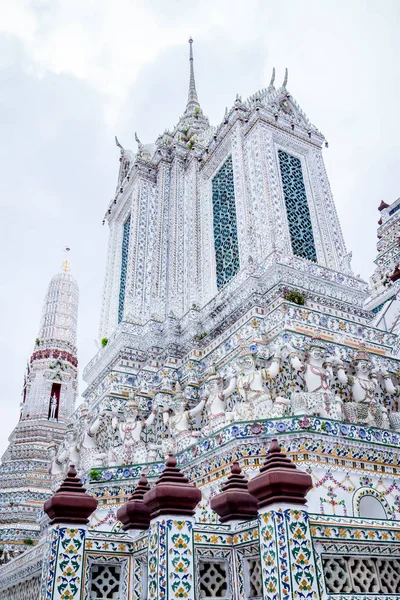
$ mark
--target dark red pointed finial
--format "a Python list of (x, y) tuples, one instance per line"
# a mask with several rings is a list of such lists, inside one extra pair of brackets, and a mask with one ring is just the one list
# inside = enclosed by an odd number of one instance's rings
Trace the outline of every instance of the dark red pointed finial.
[(237, 520), (243, 521), (255, 518), (258, 513), (257, 509), (258, 503), (255, 497), (250, 494), (248, 490), (248, 483), (242, 472), (238, 462), (234, 462), (231, 468), (231, 473), (228, 477), (226, 482), (222, 487), (221, 493), (213, 497), (210, 502), (211, 507), (219, 516), (221, 522), (223, 523), (228, 521)]
[(152, 519), (160, 515), (193, 516), (197, 505), (201, 498), (201, 494), (200, 490), (196, 488), (180, 470), (177, 466), (177, 459), (171, 454), (169, 454), (165, 468), (153, 488), (144, 495), (143, 500), (150, 510)]
[(71, 465), (67, 475), (60, 487), (52, 497), (44, 503), (44, 510), (50, 518), (50, 524), (63, 523), (80, 525), (79, 524), (88, 524), (88, 519), (97, 507), (97, 500), (92, 496), (86, 493), (86, 491), (77, 475), (74, 465)]
[(257, 498), (259, 509), (270, 505), (277, 502), (282, 503), (298, 504), (302, 505), (306, 503), (306, 495), (312, 487), (312, 481), (310, 475), (298, 469), (294, 463), (282, 452), (277, 439), (273, 439), (270, 446), (268, 454), (262, 466), (258, 475), (249, 481), (248, 488), (250, 493)]
[(382, 199), (381, 202), (378, 208), (379, 211), (385, 210), (384, 209), (389, 207), (389, 206), (386, 202), (385, 203)]
[(144, 473), (142, 473), (141, 477), (133, 493), (126, 504), (119, 508), (117, 512), (117, 518), (123, 525), (122, 529), (125, 531), (132, 530), (144, 530), (148, 529), (150, 522), (150, 511), (146, 504), (143, 502), (143, 498), (146, 492), (150, 491), (150, 487)]

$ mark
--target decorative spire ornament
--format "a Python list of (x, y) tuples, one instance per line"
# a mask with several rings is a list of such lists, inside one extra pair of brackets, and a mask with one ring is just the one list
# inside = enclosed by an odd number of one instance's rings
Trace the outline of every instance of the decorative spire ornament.
[(197, 505), (201, 498), (201, 493), (178, 468), (176, 457), (169, 453), (165, 468), (153, 488), (144, 495), (143, 500), (150, 510), (152, 519), (160, 515), (193, 516)]
[(76, 525), (81, 524), (86, 525), (90, 516), (97, 507), (97, 500), (92, 496), (86, 493), (86, 491), (77, 475), (74, 465), (70, 465), (67, 475), (60, 487), (52, 497), (44, 503), (44, 510), (50, 519), (50, 524), (63, 523), (68, 523)]
[(231, 474), (228, 476), (227, 481), (222, 487), (222, 491), (211, 499), (210, 506), (219, 516), (221, 523), (229, 521), (242, 521), (252, 519), (257, 517), (258, 511), (257, 512), (258, 503), (255, 497), (250, 494), (248, 490), (248, 483), (242, 472), (238, 462), (234, 462), (231, 468)]
[(264, 463), (260, 468), (259, 474), (249, 481), (248, 487), (249, 493), (258, 500), (258, 508), (260, 509), (275, 503), (284, 503), (302, 505), (306, 504), (306, 495), (313, 486), (310, 475), (299, 469), (282, 451), (276, 438), (274, 438), (271, 443), (267, 456)]
[(275, 75), (275, 67), (273, 67), (272, 74), (269, 86), (269, 89), (274, 89)]
[(69, 246), (68, 248), (67, 246), (65, 249), (65, 258), (62, 264), (62, 269), (65, 273), (66, 272), (70, 271), (70, 264), (68, 258), (68, 253), (70, 250)]
[(117, 137), (118, 136), (113, 136), (115, 137), (115, 141), (116, 145), (120, 150), (121, 155), (123, 155), (125, 150), (121, 144), (120, 143)]
[(125, 531), (134, 530), (144, 530), (148, 529), (150, 522), (150, 510), (143, 500), (144, 495), (150, 490), (150, 487), (144, 473), (142, 475), (133, 493), (126, 504), (119, 508), (117, 512), (117, 518), (123, 525), (122, 529)]
[(189, 56), (190, 74), (189, 84), (188, 99), (185, 113), (192, 113), (196, 112), (196, 109), (200, 110), (200, 105), (198, 99), (196, 88), (194, 72), (193, 45), (193, 40), (190, 36), (189, 40), (190, 52)]

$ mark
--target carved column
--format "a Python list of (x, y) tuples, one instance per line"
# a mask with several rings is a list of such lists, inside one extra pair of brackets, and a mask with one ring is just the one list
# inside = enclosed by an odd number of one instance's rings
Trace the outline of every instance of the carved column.
[(305, 507), (307, 492), (312, 488), (312, 481), (310, 476), (297, 468), (295, 464), (281, 452), (278, 442), (275, 438), (271, 444), (267, 457), (257, 476), (248, 483), (249, 492), (258, 499), (258, 510), (259, 536), (264, 600), (280, 598), (287, 600), (316, 600), (320, 598), (317, 581), (316, 570), (308, 513)]
[(176, 466), (176, 459), (171, 454), (167, 460), (165, 469), (153, 488), (144, 495), (143, 501), (149, 507), (151, 514), (148, 548), (148, 600), (195, 600), (195, 574), (193, 529), (195, 508), (201, 498), (201, 493), (184, 475)]
[(48, 551), (45, 557), (42, 575), (41, 600), (83, 600), (83, 560), (88, 517), (93, 513), (97, 506), (97, 500), (88, 494), (78, 478), (75, 468), (71, 465), (66, 478), (59, 489), (44, 505), (44, 510), (50, 518), (50, 523), (48, 533)]

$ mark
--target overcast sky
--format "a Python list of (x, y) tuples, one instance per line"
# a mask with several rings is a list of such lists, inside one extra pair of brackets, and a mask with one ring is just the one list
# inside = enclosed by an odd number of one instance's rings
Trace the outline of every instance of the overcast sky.
[(92, 0), (0, 0), (0, 172), (2, 292), (0, 298), (2, 319), (0, 397), (1, 420), (0, 453), (5, 449), (8, 436), (17, 422), (24, 370), (37, 336), (42, 305), (49, 280), (59, 270), (65, 245), (71, 246), (72, 271), (80, 286), (78, 346), (81, 371), (96, 351), (101, 299), (108, 231), (100, 223), (115, 189), (119, 152), (114, 143), (115, 133), (124, 146), (136, 149), (134, 131), (145, 144), (176, 123), (186, 104), (188, 81), (188, 36), (193, 35), (197, 89), (202, 107), (212, 123), (217, 125), (239, 92), (244, 98), (268, 84), (273, 66), (277, 69), (277, 85), (282, 82), (286, 65), (289, 69), (288, 89), (311, 120), (329, 139), (329, 148), (323, 153), (348, 249), (353, 251), (353, 269), (367, 279), (371, 275), (375, 256), (377, 208), (382, 198), (390, 204), (399, 196), (400, 125), (399, 120), (400, 69), (398, 34), (400, 10), (399, 0), (269, 1), (203, 0), (196, 2), (165, 0)]

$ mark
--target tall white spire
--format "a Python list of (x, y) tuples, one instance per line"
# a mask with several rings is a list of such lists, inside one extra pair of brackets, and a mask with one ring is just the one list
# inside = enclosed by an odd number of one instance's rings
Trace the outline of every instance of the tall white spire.
[(79, 297), (79, 290), (76, 281), (70, 272), (70, 265), (67, 256), (62, 265), (62, 271), (54, 276), (50, 282), (44, 303), (40, 328), (38, 337), (40, 341), (51, 340), (57, 340), (67, 342), (76, 347), (78, 305)]
[(193, 47), (193, 40), (191, 36), (189, 39), (190, 52), (189, 55), (190, 75), (189, 84), (188, 99), (186, 109), (186, 114), (196, 112), (196, 108), (200, 109), (195, 82), (194, 70)]
[[(0, 464), (0, 547), (14, 551), (26, 550), (24, 539), (38, 539), (40, 529), (37, 518), (45, 500), (51, 495), (49, 442), (53, 446), (61, 442), (68, 423), (74, 411), (78, 382), (76, 346), (78, 303), (78, 286), (69, 271), (69, 262), (65, 256), (61, 272), (54, 276), (50, 282), (44, 302), (41, 325), (24, 379), (20, 419), (9, 439), (9, 444)], [(10, 505), (15, 505), (18, 509), (11, 511)]]
[(185, 110), (178, 123), (175, 129), (175, 132), (179, 132), (179, 139), (181, 139), (183, 133), (185, 137), (185, 141), (189, 141), (193, 135), (197, 135), (209, 127), (209, 121), (201, 109), (197, 94), (194, 71), (193, 44), (193, 40), (190, 36), (189, 41), (189, 83), (188, 98)]

